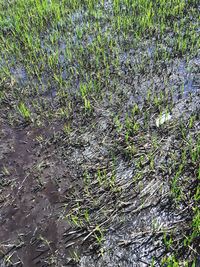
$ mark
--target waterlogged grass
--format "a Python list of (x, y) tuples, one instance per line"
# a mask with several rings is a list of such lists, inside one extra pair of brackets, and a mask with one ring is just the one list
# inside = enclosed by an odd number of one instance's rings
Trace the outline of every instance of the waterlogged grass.
[[(46, 124), (61, 125), (62, 131), (45, 142), (42, 136), (36, 137), (41, 147), (46, 148), (46, 144), (59, 144), (53, 148), (60, 157), (71, 163), (70, 169), (78, 169), (75, 179), (81, 183), (67, 198), (61, 218), (67, 221), (78, 235), (82, 238), (78, 245), (88, 242), (95, 245), (95, 252), (103, 258), (107, 249), (104, 245), (107, 233), (119, 222), (125, 224), (129, 213), (125, 210), (138, 199), (137, 205), (132, 212), (132, 219), (151, 203), (153, 194), (145, 185), (149, 183), (153, 190), (152, 181), (161, 185), (154, 192), (165, 192), (165, 183), (169, 189), (159, 201), (169, 200), (173, 213), (181, 215), (177, 223), (167, 225), (156, 230), (154, 234), (159, 235), (162, 246), (162, 256), (150, 260), (152, 266), (198, 266), (199, 255), (200, 217), (199, 203), (200, 197), (200, 168), (199, 164), (200, 152), (198, 91), (199, 57), (200, 40), (199, 35), (199, 1), (195, 0), (115, 0), (109, 1), (99, 0), (86, 0), (82, 1), (70, 0), (21, 0), (5, 1), (1, 0), (0, 5), (0, 41), (1, 45), (0, 72), (0, 104), (4, 120), (13, 127), (41, 127), (45, 128)], [(117, 163), (123, 160), (127, 167), (132, 165), (132, 177), (129, 181), (119, 175)], [(82, 255), (72, 241), (74, 249), (71, 257), (77, 265), (80, 261)], [(10, 264), (10, 258), (6, 256), (4, 261)], [(100, 124), (102, 117), (105, 124)]]

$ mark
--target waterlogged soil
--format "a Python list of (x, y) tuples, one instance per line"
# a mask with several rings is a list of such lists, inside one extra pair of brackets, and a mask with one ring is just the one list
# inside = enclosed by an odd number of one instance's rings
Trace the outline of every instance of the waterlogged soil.
[[(67, 134), (63, 129), (66, 121), (61, 120), (46, 122), (39, 126), (28, 124), (10, 125), (4, 113), (10, 110), (4, 102), (1, 109), (2, 118), (0, 124), (0, 188), (1, 192), (0, 203), (0, 266), (22, 266), (26, 267), (43, 266), (130, 266), (150, 266), (153, 258), (158, 265), (166, 250), (163, 244), (163, 232), (180, 229), (187, 231), (187, 207), (175, 208), (174, 203), (170, 197), (169, 181), (160, 176), (158, 170), (151, 170), (144, 164), (143, 179), (134, 180), (135, 166), (135, 157), (128, 159), (124, 155), (120, 146), (122, 137), (117, 136), (112, 114), (117, 115), (123, 110), (127, 110), (137, 100), (140, 105), (144, 105), (143, 99), (149, 85), (153, 80), (156, 87), (162, 88), (162, 76), (153, 75), (152, 79), (148, 80), (141, 76), (139, 82), (138, 93), (123, 81), (119, 81), (119, 94), (113, 94), (109, 102), (107, 96), (98, 103), (93, 103), (94, 110), (91, 115), (84, 114), (78, 102), (74, 105), (75, 109), (71, 117), (71, 129)], [(173, 96), (172, 121), (181, 119), (185, 122), (192, 113), (198, 114), (200, 101), (199, 88), (200, 90), (199, 78), (196, 73), (187, 73), (182, 61), (171, 79), (175, 90), (184, 80), (184, 93), (180, 96), (177, 90)], [(165, 160), (165, 155), (170, 149), (176, 134), (168, 128), (167, 132), (162, 134), (159, 149), (155, 150), (156, 168)], [(115, 172), (116, 178), (115, 185), (118, 190), (111, 190), (105, 186), (99, 188), (99, 184), (95, 179), (95, 172), (99, 169), (106, 169), (108, 177), (112, 177), (113, 154), (115, 154)], [(91, 217), (91, 224), (75, 225), (67, 218), (71, 211), (78, 209), (77, 204), (82, 205), (82, 209), (89, 210)], [(86, 170), (92, 178), (89, 188), (91, 194), (86, 198), (83, 176)], [(96, 227), (95, 223), (101, 226), (104, 232), (99, 251), (99, 244), (94, 237)], [(144, 136), (145, 143), (141, 144), (143, 154), (151, 148), (150, 136)], [(155, 115), (150, 120), (156, 132)], [(199, 123), (196, 122), (195, 132), (199, 132)], [(91, 204), (91, 196), (96, 202), (96, 207)], [(171, 69), (166, 71), (175, 71), (176, 65)], [(199, 66), (196, 58), (194, 63)]]
[[(200, 110), (200, 59), (199, 54), (189, 60), (177, 58), (165, 62), (161, 59), (155, 62), (154, 58), (155, 46), (147, 40), (136, 50), (129, 49), (125, 52), (119, 52), (120, 70), (112, 73), (107, 82), (103, 84), (101, 93), (97, 96), (91, 92), (91, 110), (86, 111), (78, 90), (80, 83), (79, 78), (73, 80), (71, 88), (60, 90), (51, 80), (51, 73), (46, 72), (42, 77), (42, 85), (35, 79), (29, 79), (26, 69), (23, 65), (16, 64), (11, 70), (12, 79), (2, 86), (5, 93), (0, 105), (0, 267), (12, 266), (35, 267), (51, 266), (56, 267), (72, 266), (89, 267), (134, 267), (151, 266), (154, 260), (154, 266), (160, 266), (163, 257), (172, 253), (163, 242), (163, 236), (170, 238), (171, 233), (178, 240), (188, 233), (191, 222), (190, 205), (186, 203), (177, 204), (171, 193), (171, 180), (173, 164), (172, 153), (179, 153), (183, 139), (180, 123), (188, 129), (191, 116), (195, 117), (194, 122), (187, 134), (195, 143), (200, 130), (199, 118)], [(138, 121), (142, 126), (137, 133), (128, 138), (129, 144), (127, 146), (124, 125), (136, 102), (139, 108)], [(62, 53), (67, 48), (63, 40), (59, 40), (59, 63), (62, 67), (62, 76), (65, 81), (69, 78), (68, 63)], [(26, 103), (33, 116), (31, 121), (25, 121), (16, 108), (21, 100)], [(169, 112), (171, 118), (160, 127), (156, 127), (156, 120), (162, 112)], [(198, 237), (194, 248), (197, 266), (200, 262), (200, 241)], [(176, 246), (180, 258), (190, 258), (192, 251), (185, 251)], [(81, 25), (83, 14), (78, 12), (72, 18), (73, 22)], [(143, 55), (149, 59), (142, 69), (134, 69), (142, 63)], [(93, 42), (95, 36), (91, 35), (84, 43), (84, 47)], [(112, 5), (105, 1), (105, 10), (112, 10)], [(155, 165), (151, 166), (149, 155), (153, 155)], [(42, 47), (49, 53), (54, 52), (54, 48)], [(187, 176), (195, 174), (188, 166)], [(77, 37), (72, 35), (74, 45), (78, 42)], [(160, 106), (155, 108), (156, 99), (160, 101)], [(186, 183), (191, 190), (192, 186), (186, 178)], [(37, 93), (32, 89), (37, 85)], [(184, 193), (188, 193), (186, 185)], [(149, 125), (143, 125), (144, 120)], [(154, 147), (154, 137), (157, 142)], [(129, 59), (130, 66), (126, 64)]]

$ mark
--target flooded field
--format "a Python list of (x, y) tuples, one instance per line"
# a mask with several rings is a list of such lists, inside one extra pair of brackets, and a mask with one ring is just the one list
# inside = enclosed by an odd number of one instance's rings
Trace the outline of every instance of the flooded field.
[(33, 267), (72, 267), (137, 267), (154, 266), (175, 267), (179, 266), (196, 267), (200, 266), (200, 83), (200, 29), (199, 20), (200, 6), (197, 0), (131, 0), (86, 0), (82, 1), (70, 0), (15, 0), (7, 1), (1, 0), (0, 5), (0, 207), (0, 267), (14, 266)]

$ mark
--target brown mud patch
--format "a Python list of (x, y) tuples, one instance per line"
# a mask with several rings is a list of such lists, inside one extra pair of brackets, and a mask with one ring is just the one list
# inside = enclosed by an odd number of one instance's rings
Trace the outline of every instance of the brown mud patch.
[[(1, 148), (0, 177), (1, 185), (0, 222), (0, 241), (1, 247), (0, 266), (55, 266), (55, 262), (54, 255), (61, 252), (60, 248), (64, 232), (71, 227), (65, 222), (60, 222), (59, 219), (63, 198), (54, 179), (54, 175), (60, 176), (63, 175), (63, 165), (62, 167), (47, 155), (45, 155), (42, 161), (37, 153), (39, 146), (37, 139), (38, 136), (49, 137), (55, 130), (51, 126), (37, 129), (29, 126), (21, 129), (17, 129), (2, 123), (1, 126), (1, 135), (0, 144)], [(38, 174), (43, 164), (45, 170), (41, 180)], [(57, 164), (57, 168), (55, 168), (53, 173), (50, 165)], [(66, 174), (65, 179), (71, 180)], [(59, 125), (56, 125), (56, 129), (59, 130)]]

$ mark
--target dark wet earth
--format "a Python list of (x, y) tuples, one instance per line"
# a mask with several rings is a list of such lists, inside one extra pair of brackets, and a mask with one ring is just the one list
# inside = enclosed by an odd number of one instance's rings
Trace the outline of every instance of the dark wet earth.
[[(110, 104), (106, 93), (100, 104), (94, 101), (94, 114), (90, 116), (84, 116), (77, 103), (77, 109), (72, 116), (74, 130), (68, 136), (64, 134), (63, 128), (64, 122), (61, 120), (49, 122), (44, 122), (42, 126), (26, 125), (9, 125), (5, 116), (9, 108), (4, 106), (0, 111), (2, 115), (0, 123), (0, 267), (15, 266), (33, 267), (56, 266), (60, 267), (69, 266), (93, 267), (114, 266), (128, 267), (133, 266), (150, 266), (153, 258), (159, 263), (165, 251), (162, 241), (164, 230), (168, 231), (180, 228), (187, 231), (186, 222), (188, 218), (187, 207), (180, 207), (174, 210), (174, 204), (168, 196), (170, 191), (168, 180), (162, 179), (162, 172), (160, 164), (173, 147), (172, 141), (177, 141), (170, 127), (166, 129), (165, 133), (160, 132), (159, 149), (155, 150), (156, 170), (151, 172), (144, 163), (145, 179), (133, 181), (136, 160), (139, 155), (132, 159), (126, 159), (120, 147), (123, 137), (116, 134), (113, 123), (113, 114), (121, 114), (137, 101), (142, 106), (142, 100), (147, 93), (148, 86), (153, 83), (156, 89), (164, 87), (162, 74), (153, 75), (147, 74), (139, 78), (129, 79), (117, 79), (120, 88), (118, 92), (114, 92)], [(175, 87), (174, 104), (171, 110), (173, 121), (186, 120), (194, 112), (198, 113), (200, 103), (198, 70), (188, 74), (183, 61), (168, 68), (171, 73), (168, 83)], [(89, 197), (84, 190), (83, 175), (86, 169), (95, 178), (95, 171), (101, 168), (108, 170), (107, 176), (111, 178), (112, 152), (116, 153), (116, 183), (119, 190), (110, 192), (107, 187), (98, 189), (98, 183), (92, 180)], [(94, 221), (106, 229), (100, 252), (93, 235), (96, 225), (77, 226), (70, 223), (68, 216), (72, 209), (75, 213), (79, 203), (84, 203), (84, 209), (90, 211)], [(144, 143), (137, 149), (143, 156), (151, 147), (151, 136), (146, 133), (141, 133)], [(179, 97), (178, 89), (182, 85), (184, 85), (183, 96)], [(191, 64), (199, 68), (199, 61), (192, 60)], [(56, 102), (56, 93), (51, 91), (51, 99)], [(199, 121), (195, 126), (195, 133), (200, 130)], [(91, 203), (93, 198), (97, 203), (94, 209)], [(155, 125), (155, 118), (153, 114), (150, 123)]]
[[(169, 190), (167, 183), (161, 181), (159, 177), (152, 176), (145, 181), (141, 182), (142, 190), (138, 191), (137, 187), (129, 180), (133, 173), (133, 168), (122, 159), (118, 161), (117, 176), (119, 180), (118, 184), (123, 188), (124, 192), (123, 200), (118, 201), (109, 197), (103, 192), (101, 203), (100, 207), (111, 201), (111, 206), (112, 221), (107, 225), (112, 227), (107, 233), (103, 246), (105, 252), (103, 256), (96, 252), (95, 246), (87, 246), (88, 229), (73, 228), (65, 218), (66, 211), (73, 203), (68, 206), (68, 202), (72, 203), (69, 196), (81, 187), (81, 182), (77, 181), (81, 173), (80, 169), (88, 162), (103, 162), (106, 158), (107, 152), (98, 150), (98, 144), (94, 142), (95, 138), (92, 131), (82, 136), (82, 145), (78, 144), (67, 154), (68, 147), (62, 137), (61, 124), (48, 125), (44, 127), (22, 126), (17, 128), (7, 125), (3, 119), (1, 120), (0, 145), (1, 149), (0, 154), (0, 188), (1, 192), (0, 205), (0, 238), (1, 242), (0, 253), (0, 266), (24, 266), (28, 267), (43, 266), (144, 266), (149, 266), (152, 258), (160, 259), (164, 252), (163, 246), (161, 241), (163, 228), (170, 229), (176, 228), (176, 224), (185, 226), (184, 218), (175, 213), (171, 213), (171, 203), (165, 198)], [(99, 123), (104, 140), (108, 134), (105, 117)], [(184, 100), (174, 108), (174, 116), (179, 117), (180, 111), (184, 105)], [(123, 208), (122, 216), (117, 217), (116, 212), (121, 204)], [(76, 259), (74, 249), (80, 254), (83, 249), (84, 255)], [(154, 234), (152, 225), (158, 229)], [(74, 161), (79, 167), (73, 166)], [(198, 100), (193, 103), (198, 106)], [(171, 137), (165, 137), (165, 142)], [(90, 165), (89, 169), (96, 168)]]
[[(69, 225), (63, 221), (58, 220), (63, 199), (62, 192), (58, 192), (58, 186), (55, 178), (61, 175), (66, 178), (66, 189), (70, 179), (66, 170), (62, 170), (58, 162), (53, 162), (52, 158), (48, 156), (41, 159), (37, 154), (38, 144), (36, 140), (37, 135), (43, 134), (41, 129), (38, 130), (28, 127), (24, 129), (16, 129), (2, 123), (1, 126), (1, 178), (1, 218), (0, 222), (1, 226), (0, 236), (1, 244), (1, 261), (4, 260), (6, 266), (54, 266), (54, 256), (58, 251), (64, 232), (69, 229)], [(41, 177), (38, 171), (44, 164), (44, 171)], [(49, 132), (54, 130), (45, 128), (45, 136)], [(49, 265), (50, 254), (52, 263)], [(5, 266), (2, 262), (0, 266)], [(57, 164), (56, 168), (53, 164)]]

